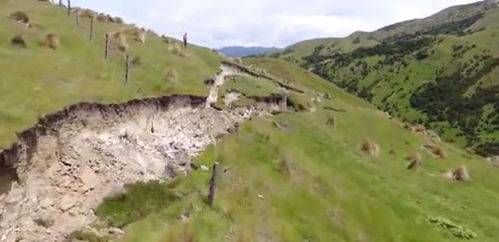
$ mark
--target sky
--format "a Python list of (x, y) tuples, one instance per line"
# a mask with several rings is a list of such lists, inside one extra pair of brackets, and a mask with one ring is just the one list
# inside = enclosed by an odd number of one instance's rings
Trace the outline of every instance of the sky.
[(213, 48), (228, 46), (266, 46), (285, 47), (303, 40), (324, 37), (344, 37), (358, 30), (367, 31), (372, 31), (394, 23), (411, 19), (426, 17), (447, 7), (474, 2), (478, 0), (299, 0), (153, 0), (72, 0), (72, 5), (88, 8), (124, 18), (126, 22), (150, 29), (158, 33), (177, 38), (181, 38), (184, 32), (188, 33), (189, 41), (201, 45)]

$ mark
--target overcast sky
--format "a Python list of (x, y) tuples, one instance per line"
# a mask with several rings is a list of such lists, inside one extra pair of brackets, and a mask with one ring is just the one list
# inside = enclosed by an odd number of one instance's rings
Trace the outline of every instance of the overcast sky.
[(73, 0), (72, 4), (123, 17), (127, 22), (151, 29), (159, 33), (180, 38), (184, 32), (188, 32), (190, 41), (202, 45), (214, 48), (237, 45), (250, 46), (254, 45), (284, 47), (302, 40), (323, 37), (344, 37), (357, 30), (372, 31), (384, 26), (400, 21), (428, 16), (447, 7), (460, 4), (475, 2), (478, 0), (300, 0), (179, 0), (175, 1), (169, 0)]

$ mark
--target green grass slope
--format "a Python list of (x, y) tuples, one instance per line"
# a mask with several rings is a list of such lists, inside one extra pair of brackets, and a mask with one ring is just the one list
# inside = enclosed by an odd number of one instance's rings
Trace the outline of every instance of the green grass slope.
[[(437, 142), (433, 143), (443, 149), (446, 158), (438, 159), (422, 151), (420, 145), (431, 142), (427, 137), (406, 131), (397, 120), (389, 119), (374, 107), (327, 82), (281, 60), (252, 58), (244, 62), (290, 82), (308, 92), (304, 96), (310, 100), (317, 94), (326, 94), (332, 98), (310, 103), (318, 109), (314, 112), (285, 113), (272, 117), (261, 117), (241, 125), (238, 132), (228, 136), (202, 154), (194, 163), (211, 167), (214, 161), (221, 162), (214, 208), (207, 206), (205, 201), (211, 172), (199, 170), (194, 171), (172, 183), (156, 189), (169, 191), (164, 196), (154, 195), (147, 196), (147, 189), (140, 189), (144, 184), (134, 185), (124, 197), (111, 198), (100, 207), (100, 216), (115, 226), (123, 226), (127, 233), (121, 241), (465, 241), (472, 238), (476, 241), (494, 241), (498, 238), (496, 228), (499, 223), (499, 210), (492, 201), (499, 199), (497, 171), (485, 162), (449, 144)], [(454, 182), (444, 177), (443, 173), (463, 165), (468, 167), (472, 180), (468, 182)], [(366, 138), (380, 145), (380, 157), (371, 157), (360, 151), (360, 145)], [(409, 163), (405, 158), (409, 153), (421, 153), (424, 165), (418, 171), (406, 170)], [(238, 86), (241, 91), (250, 90), (247, 83)], [(323, 107), (332, 107), (346, 112), (334, 112)], [(144, 207), (132, 204), (151, 204)], [(155, 206), (154, 212), (148, 211), (151, 206)], [(135, 213), (143, 216), (131, 218)], [(158, 187), (155, 182), (150, 187)]]
[(361, 47), (371, 47), (378, 44), (385, 39), (396, 35), (411, 34), (444, 24), (474, 16), (495, 7), (495, 3), (491, 1), (481, 1), (475, 3), (450, 7), (426, 18), (410, 20), (387, 26), (373, 32), (366, 32), (358, 31), (345, 38), (326, 38), (306, 40), (292, 45), (286, 48), (284, 52), (271, 54), (270, 56), (279, 56), (293, 62), (302, 63), (302, 58), (313, 54), (328, 53), (337, 51), (348, 52)]
[[(499, 10), (495, 5), (480, 2), (473, 4), (450, 8), (426, 19), (401, 23), (381, 29), (388, 34), (378, 39), (379, 32), (370, 33), (368, 38), (377, 38), (380, 42), (375, 45), (366, 45), (348, 49), (338, 49), (323, 43), (309, 46), (309, 55), (294, 54), (292, 50), (275, 56), (300, 64), (305, 68), (337, 84), (346, 90), (373, 103), (379, 108), (409, 122), (422, 124), (439, 133), (447, 140), (457, 144), (475, 148), (481, 155), (499, 155), (499, 78), (499, 45), (497, 41)], [(442, 21), (442, 16), (454, 16), (446, 21)], [(350, 37), (340, 41), (351, 41)]]
[[(126, 233), (122, 241), (395, 241), (459, 241), (469, 239), (488, 242), (497, 241), (499, 221), (499, 209), (494, 202), (499, 200), (499, 179), (492, 165), (450, 144), (433, 140), (429, 137), (406, 130), (400, 121), (389, 118), (373, 105), (348, 93), (334, 84), (284, 60), (269, 58), (248, 58), (242, 63), (304, 93), (285, 90), (276, 83), (250, 77), (231, 79), (220, 88), (222, 96), (233, 89), (250, 96), (264, 96), (275, 93), (286, 94), (296, 109), (273, 116), (262, 116), (240, 125), (238, 131), (226, 136), (196, 159), (195, 165), (211, 167), (215, 161), (221, 163), (214, 207), (207, 206), (206, 199), (210, 172), (199, 169), (177, 178), (174, 182), (163, 184), (157, 182), (130, 184), (127, 193), (106, 199), (96, 212), (106, 226), (121, 227)], [(121, 29), (123, 25), (96, 22), (95, 41), (89, 42), (86, 35), (87, 23), (76, 29), (73, 17), (68, 17), (65, 10), (39, 1), (17, 0), (0, 0), (0, 15), (5, 16), (19, 9), (29, 14), (33, 24), (43, 26), (44, 30), (27, 29), (5, 17), (0, 23), (0, 148), (15, 140), (15, 132), (31, 126), (39, 116), (80, 101), (116, 102), (140, 97), (181, 93), (206, 95), (208, 90), (202, 82), (217, 71), (221, 58), (204, 48), (191, 46), (182, 57), (158, 36), (150, 34), (145, 46), (130, 40), (132, 55), (141, 59), (132, 69), (130, 83), (123, 84), (123, 54), (116, 54), (108, 61), (103, 60), (104, 33)], [(451, 181), (443, 174), (464, 165), (468, 170), (472, 180), (464, 182)], [(47, 32), (54, 32), (61, 38), (61, 46), (56, 50), (47, 49), (39, 44)], [(471, 96), (494, 85), (494, 78), (484, 77), (466, 93)], [(109, 240), (84, 229), (73, 234), (75, 238), (90, 241), (105, 241)], [(372, 157), (361, 151), (362, 143), (369, 140), (379, 145), (379, 155)], [(421, 154), (422, 164), (418, 170), (408, 170), (407, 155)], [(23, 32), (28, 45), (25, 49), (10, 45), (10, 38)], [(439, 159), (421, 149), (427, 143), (441, 149), (444, 157)], [(450, 44), (467, 36), (446, 36), (441, 44)], [(496, 111), (490, 104), (485, 107), (484, 119)], [(380, 62), (384, 57), (375, 56), (365, 59), (370, 63)], [(487, 39), (481, 45), (494, 46), (493, 39)], [(430, 73), (425, 68), (413, 69), (423, 73)], [(488, 34), (487, 30), (469, 34)], [(445, 50), (434, 55), (448, 55)], [(310, 68), (320, 68), (310, 63)], [(253, 100), (238, 104), (246, 105)]]
[[(15, 133), (33, 125), (39, 116), (59, 110), (68, 105), (83, 101), (95, 101), (104, 103), (117, 102), (149, 96), (165, 95), (174, 93), (207, 95), (208, 89), (202, 82), (216, 74), (222, 58), (208, 49), (192, 46), (185, 51), (185, 56), (180, 56), (175, 47), (181, 43), (175, 41), (167, 45), (160, 36), (148, 32), (146, 44), (141, 44), (128, 37), (130, 55), (138, 59), (130, 71), (130, 83), (124, 83), (125, 53), (115, 50), (109, 61), (104, 60), (105, 34), (123, 29), (125, 25), (95, 21), (94, 40), (88, 41), (89, 19), (82, 18), (80, 28), (76, 27), (75, 15), (67, 16), (66, 9), (44, 2), (32, 0), (0, 0), (0, 148), (4, 148), (15, 140)], [(28, 14), (33, 28), (28, 28), (8, 18), (14, 11), (22, 11)], [(55, 33), (60, 40), (60, 48), (53, 50), (42, 46), (46, 33)], [(21, 33), (27, 44), (25, 49), (11, 44), (11, 39)]]

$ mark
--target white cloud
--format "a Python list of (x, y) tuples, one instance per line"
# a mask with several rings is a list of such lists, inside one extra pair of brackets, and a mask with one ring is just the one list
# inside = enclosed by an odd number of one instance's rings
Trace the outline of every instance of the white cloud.
[(305, 39), (321, 37), (342, 37), (358, 30), (371, 31), (396, 22), (416, 18), (426, 17), (446, 7), (459, 4), (474, 2), (475, 0), (350, 0), (309, 0), (305, 1), (293, 0), (184, 0), (180, 1), (162, 0), (73, 0), (73, 4), (112, 14), (121, 16), (129, 21), (165, 34), (179, 38), (187, 31), (192, 42), (211, 47), (218, 47), (232, 45), (258, 45), (283, 47)]

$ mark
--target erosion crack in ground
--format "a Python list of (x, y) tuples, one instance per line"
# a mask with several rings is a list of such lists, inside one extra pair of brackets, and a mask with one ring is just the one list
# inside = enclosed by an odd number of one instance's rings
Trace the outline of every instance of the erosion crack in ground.
[(63, 113), (68, 116), (57, 122), (35, 132), (36, 137), (22, 141), (9, 151), (10, 156), (2, 155), (11, 158), (19, 180), (14, 182), (9, 192), (0, 195), (0, 241), (64, 241), (70, 233), (96, 221), (95, 209), (101, 204), (104, 198), (122, 191), (124, 185), (141, 181), (160, 180), (166, 181), (188, 171), (192, 160), (209, 145), (215, 143), (217, 137), (226, 133), (237, 124), (257, 115), (268, 113), (260, 106), (218, 111), (209, 106), (218, 99), (218, 89), (227, 75), (239, 75), (243, 73), (223, 64), (207, 99), (194, 101), (189, 97), (175, 95), (165, 108), (161, 99), (155, 102), (138, 100), (110, 106), (96, 106), (92, 108), (75, 108)]

